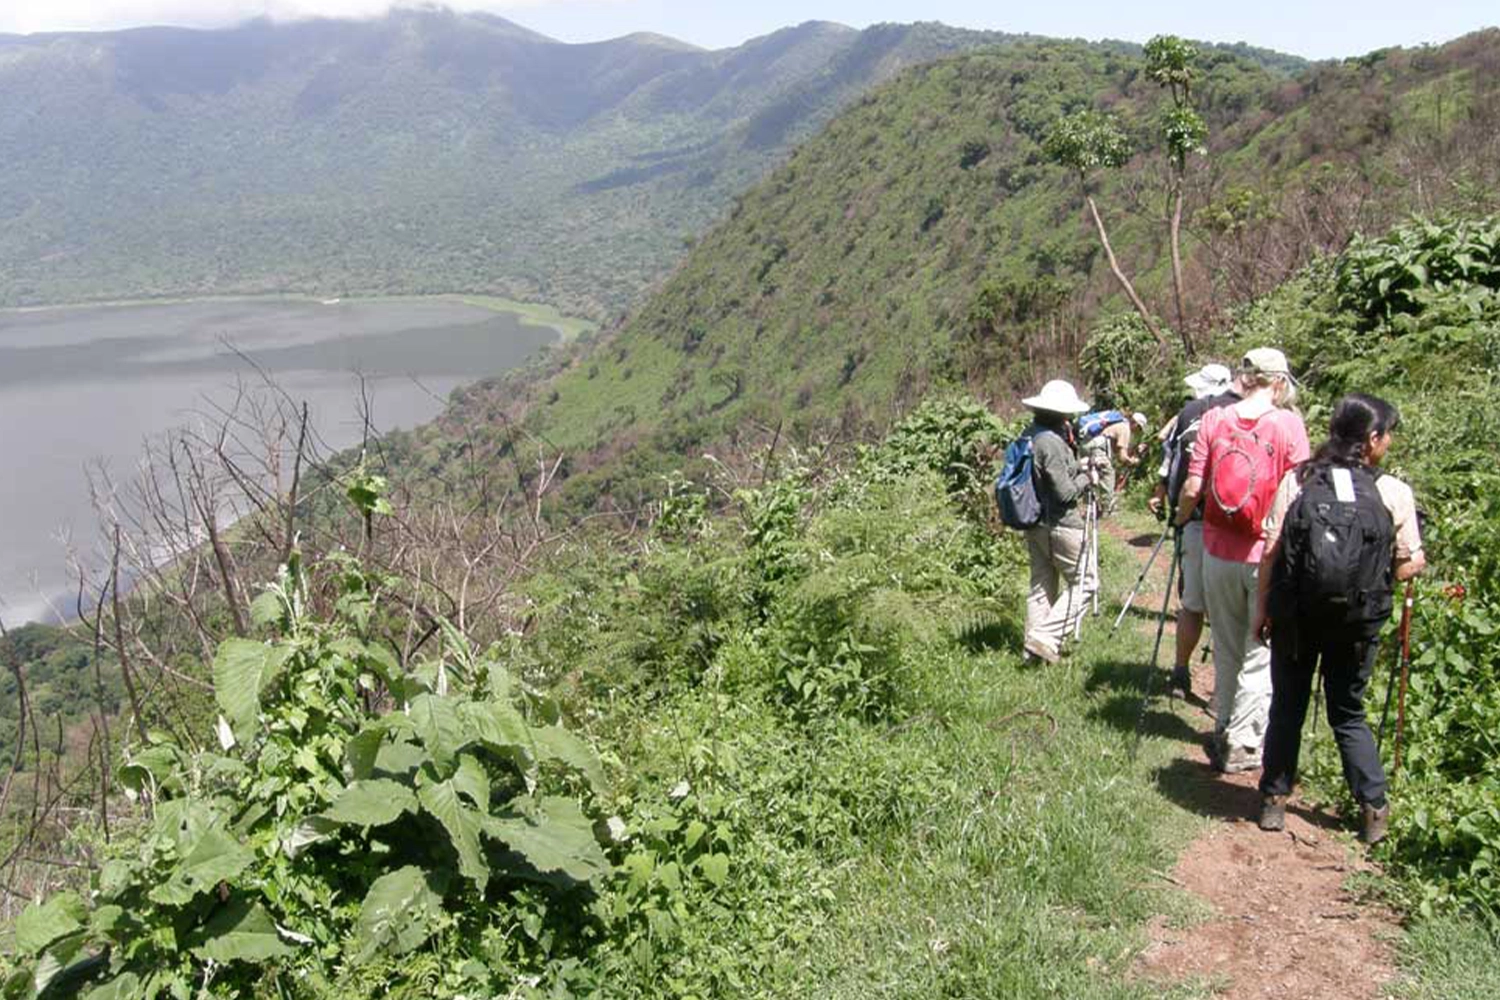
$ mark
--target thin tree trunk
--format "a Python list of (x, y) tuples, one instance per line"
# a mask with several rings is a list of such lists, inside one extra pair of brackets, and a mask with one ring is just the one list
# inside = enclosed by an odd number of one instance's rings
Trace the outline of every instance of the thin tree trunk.
[(1176, 319), (1176, 324), (1187, 358), (1192, 359), (1195, 354), (1194, 346), (1186, 324), (1184, 304), (1184, 284), (1180, 245), (1180, 232), (1184, 198), (1182, 174), (1178, 173), (1175, 178), (1174, 202), (1170, 225), (1170, 243)]
[(1092, 195), (1086, 193), (1085, 198), (1111, 270), (1118, 282), (1129, 298), (1148, 329), (1159, 345), (1165, 345), (1166, 339), (1154, 321), (1148, 309), (1119, 265), (1107, 235), (1105, 227)]
[(131, 706), (133, 719), (138, 735), (143, 744), (147, 742), (147, 732), (144, 722), (141, 702), (134, 681), (125, 639), (122, 614), (122, 605), (119, 588), (119, 566), (121, 554), (121, 528), (117, 523), (114, 527), (114, 541), (111, 565), (111, 578), (109, 582), (112, 603), (113, 625), (117, 654), (119, 658), (122, 677)]

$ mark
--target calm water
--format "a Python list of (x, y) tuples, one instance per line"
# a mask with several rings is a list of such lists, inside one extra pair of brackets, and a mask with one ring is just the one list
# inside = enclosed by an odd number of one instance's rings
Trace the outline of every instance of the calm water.
[(257, 383), (260, 377), (235, 351), (248, 355), (297, 401), (307, 400), (316, 427), (331, 447), (344, 448), (360, 440), (358, 372), (365, 376), (378, 430), (413, 426), (437, 415), (447, 394), (458, 385), (514, 367), (557, 336), (553, 330), (520, 323), (518, 316), (436, 299), (339, 303), (249, 301), (73, 308), (28, 312), (0, 312), (0, 459), (6, 474), (0, 481), (0, 613), (7, 625), (45, 616), (45, 597), (68, 590), (64, 539), (70, 534), (81, 547), (93, 542), (96, 523), (88, 495), (85, 467), (101, 460), (121, 480), (133, 472), (145, 438), (191, 421), (213, 400), (231, 398), (236, 382)]

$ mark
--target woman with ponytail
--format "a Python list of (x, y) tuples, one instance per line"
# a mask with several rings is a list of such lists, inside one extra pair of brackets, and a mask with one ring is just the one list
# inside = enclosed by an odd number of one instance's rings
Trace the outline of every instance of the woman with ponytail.
[(1341, 756), (1345, 778), (1361, 812), (1360, 836), (1371, 845), (1384, 837), (1389, 817), (1385, 775), (1362, 706), (1376, 657), (1379, 631), (1391, 612), (1394, 583), (1417, 576), (1425, 565), (1413, 494), (1406, 483), (1378, 471), (1400, 419), (1395, 407), (1383, 399), (1355, 392), (1339, 400), (1330, 421), (1329, 436), (1309, 461), (1284, 476), (1265, 522), (1266, 545), (1259, 577), (1259, 608), (1255, 633), (1271, 645), (1272, 697), (1262, 763), (1260, 827), (1266, 830), (1283, 830), (1286, 801), (1295, 781), (1301, 734), (1316, 669), (1320, 663), (1329, 720)]

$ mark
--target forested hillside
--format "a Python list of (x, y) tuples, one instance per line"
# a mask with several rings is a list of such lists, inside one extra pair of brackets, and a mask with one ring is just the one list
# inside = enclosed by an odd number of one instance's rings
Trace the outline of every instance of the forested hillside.
[[(1159, 316), (1170, 317), (1165, 156), (1155, 134), (1164, 96), (1131, 53), (1072, 43), (1026, 42), (916, 68), (858, 102), (736, 203), (665, 285), (608, 342), (551, 381), (521, 389), (512, 381), (468, 391), (452, 413), (414, 441), (416, 467), (429, 468), (457, 426), (470, 436), (519, 411), (517, 391), (529, 391), (528, 425), (570, 456), (582, 507), (613, 489), (629, 500), (662, 468), (732, 434), (882, 426), (933, 385), (959, 383), (997, 400), (1057, 368), (1073, 370), (1098, 315), (1127, 310), (1086, 217), (1076, 181), (1042, 152), (1047, 129), (1065, 113), (1084, 107), (1108, 108), (1122, 116), (1136, 153), (1123, 169), (1098, 178), (1098, 200), (1120, 257)], [(1318, 253), (1340, 250), (1356, 230), (1375, 231), (1408, 213), (1494, 207), (1500, 113), (1500, 44), (1490, 31), (1435, 49), (1383, 52), (1287, 80), (1226, 52), (1204, 54), (1197, 98), (1209, 128), (1207, 154), (1190, 164), (1185, 248), (1189, 334), (1203, 340), (1229, 307), (1275, 287)]]
[(682, 253), (684, 242), (720, 213), (728, 200), (852, 97), (903, 67), (961, 49), (1009, 41), (1006, 36), (926, 25), (880, 26), (862, 31), (814, 21), (714, 53), (650, 34), (585, 45), (560, 44), (497, 17), (423, 8), (368, 21), (255, 22), (222, 31), (155, 28), (103, 33), (0, 37), (0, 277), (0, 306), (154, 296), (286, 291), (326, 295), (444, 291), (497, 292), (597, 318), (623, 308)]

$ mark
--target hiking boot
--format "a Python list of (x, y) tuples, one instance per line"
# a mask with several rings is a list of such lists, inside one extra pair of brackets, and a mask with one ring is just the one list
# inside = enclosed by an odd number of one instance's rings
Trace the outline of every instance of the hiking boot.
[(1264, 831), (1282, 831), (1285, 827), (1285, 819), (1287, 796), (1283, 795), (1271, 795), (1267, 794), (1262, 797), (1261, 809), (1258, 821), (1259, 828)]
[(1170, 689), (1179, 690), (1185, 699), (1191, 695), (1191, 676), (1187, 666), (1183, 665), (1173, 668), (1169, 682)]
[(1225, 774), (1233, 774), (1257, 770), (1261, 767), (1260, 753), (1256, 748), (1248, 747), (1231, 747), (1223, 757), (1215, 763), (1216, 769)]
[(1215, 770), (1222, 770), (1222, 765), (1227, 749), (1227, 741), (1224, 734), (1215, 732), (1204, 736), (1204, 750), (1209, 763)]
[(1060, 653), (1058, 649), (1037, 638), (1027, 638), (1024, 643), (1024, 650), (1029, 655), (1048, 664), (1056, 664), (1060, 658)]
[(1361, 805), (1360, 839), (1368, 845), (1373, 845), (1381, 841), (1386, 835), (1388, 830), (1390, 811), (1389, 804), (1377, 808), (1370, 804), (1366, 803)]

